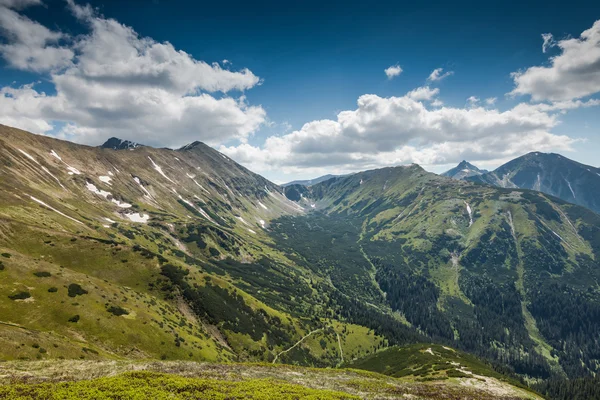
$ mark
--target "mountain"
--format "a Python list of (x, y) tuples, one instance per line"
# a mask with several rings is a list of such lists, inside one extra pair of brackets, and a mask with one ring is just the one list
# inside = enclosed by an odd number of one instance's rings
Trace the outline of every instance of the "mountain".
[(478, 168), (472, 164), (464, 160), (455, 167), (446, 172), (440, 175), (448, 177), (455, 179), (463, 179), (468, 177), (477, 176), (484, 174), (488, 172), (487, 170), (482, 170)]
[(600, 169), (576, 162), (558, 154), (550, 154), (538, 152), (533, 152), (513, 160), (488, 173), (477, 176), (467, 177), (472, 182), (484, 183), (506, 188), (520, 188), (537, 190), (562, 199), (566, 201), (586, 207), (600, 214)]
[(283, 187), (291, 186), (294, 185), (309, 186), (337, 177), (337, 175), (334, 175), (328, 174), (323, 176), (309, 180), (297, 180), (286, 183), (281, 185)]
[(518, 374), (537, 378), (591, 376), (598, 371), (600, 348), (595, 336), (600, 327), (600, 294), (597, 283), (600, 278), (600, 216), (586, 209), (539, 192), (479, 185), (430, 174), (416, 165), (361, 172), (348, 177), (334, 179), (312, 186), (304, 196), (315, 205), (315, 212), (299, 217), (281, 217), (272, 228), (288, 248), (287, 253), (295, 252), (307, 265), (327, 269), (333, 285), (343, 294), (340, 303), (346, 302), (344, 315), (360, 320), (359, 302), (373, 305), (373, 310), (391, 310), (398, 318), (433, 339), (509, 367)]
[[(297, 203), (285, 196), (283, 189), (199, 141), (175, 150), (139, 146), (132, 151), (83, 146), (0, 125), (0, 360), (110, 359), (134, 360), (245, 361), (295, 364), (316, 367), (335, 367), (370, 356), (393, 346), (407, 347), (431, 342), (477, 356), (482, 364), (506, 377), (540, 382), (577, 377), (585, 379), (598, 372), (600, 316), (600, 215), (546, 194), (519, 189), (496, 188), (429, 174), (417, 165), (366, 171), (304, 187)], [(437, 389), (470, 383), (469, 377), (439, 374), (416, 383), (435, 382)], [(485, 388), (495, 383), (479, 381)]]
[(141, 146), (140, 144), (126, 140), (124, 140), (114, 137), (109, 139), (102, 145), (100, 147), (108, 149), (119, 150), (131, 150)]

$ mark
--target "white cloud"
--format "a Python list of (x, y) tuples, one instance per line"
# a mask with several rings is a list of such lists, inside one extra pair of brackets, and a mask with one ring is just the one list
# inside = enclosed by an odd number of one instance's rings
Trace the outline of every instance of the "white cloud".
[(554, 39), (552, 34), (550, 33), (546, 33), (541, 35), (543, 40), (542, 49), (543, 53), (546, 53), (548, 49), (555, 46), (556, 45), (556, 41)]
[[(556, 42), (556, 46), (560, 49), (560, 54), (549, 59), (550, 66), (535, 66), (512, 74), (515, 85), (511, 95), (530, 95), (534, 101), (561, 101), (582, 98), (600, 92), (600, 19), (594, 23), (592, 27), (582, 32), (579, 38), (567, 38)], [(551, 39), (547, 36), (543, 38), (547, 49)]]
[[(7, 43), (0, 44), (0, 56), (5, 59), (11, 67), (39, 72), (68, 66), (74, 56), (73, 50), (59, 44), (65, 37), (62, 33), (51, 31), (42, 25), (27, 18), (10, 9), (0, 6), (0, 35), (6, 38)], [(11, 1), (2, 0), (8, 6), (18, 8), (33, 4), (23, 1)]]
[(408, 97), (416, 101), (420, 101), (425, 100), (429, 101), (439, 94), (439, 89), (437, 88), (432, 89), (427, 86), (423, 87), (419, 87), (407, 93), (407, 98)]
[(0, 0), (0, 7), (3, 7), (15, 9), (19, 10), (30, 6), (42, 4), (41, 0)]
[[(98, 15), (89, 6), (81, 7), (69, 1), (74, 14), (89, 28), (89, 33), (75, 38), (52, 31), (10, 10), (4, 9), (0, 18), (9, 22), (8, 27), (2, 24), (6, 32), (7, 44), (0, 48), (1, 53), (12, 66), (27, 70), (50, 70), (49, 78), (56, 91), (53, 96), (38, 92), (33, 84), (17, 88), (7, 87), (1, 89), (0, 106), (3, 122), (39, 133), (56, 133), (53, 124), (57, 121), (67, 124), (57, 135), (80, 142), (96, 144), (110, 136), (119, 136), (146, 144), (176, 147), (194, 140), (202, 140), (213, 144), (235, 139), (244, 141), (266, 121), (266, 113), (262, 107), (248, 105), (244, 97), (214, 96), (208, 93), (219, 92), (244, 91), (260, 84), (260, 79), (247, 69), (235, 71), (194, 59), (191, 55), (176, 49), (168, 42), (160, 43), (149, 38), (141, 37), (130, 27)], [(62, 40), (69, 42), (69, 47), (50, 47), (49, 43), (55, 44)], [(50, 57), (48, 50), (65, 52), (65, 57)]]
[(490, 97), (485, 99), (486, 104), (491, 106), (495, 105), (496, 101), (497, 101), (497, 97)]
[(469, 106), (474, 107), (478, 104), (480, 100), (478, 97), (474, 96), (469, 96), (471, 97), (467, 98), (467, 102)]
[(403, 71), (403, 70), (399, 65), (395, 65), (387, 68), (384, 71), (388, 79), (392, 79), (395, 77), (400, 75)]
[(436, 99), (431, 102), (431, 106), (435, 107), (439, 107), (443, 106), (444, 103), (440, 100), (438, 99)]
[(438, 68), (432, 71), (432, 72), (427, 79), (428, 82), (435, 82), (440, 81), (445, 78), (454, 74), (454, 72), (450, 71), (443, 73), (443, 68)]
[(560, 111), (572, 108), (596, 105), (592, 103), (570, 102), (553, 105), (521, 104), (507, 111), (492, 110), (477, 106), (462, 108), (429, 106), (410, 97), (417, 89), (401, 97), (384, 98), (374, 95), (364, 95), (359, 97), (356, 109), (339, 112), (335, 120), (318, 120), (307, 123), (301, 129), (282, 136), (270, 136), (261, 147), (245, 143), (239, 146), (221, 146), (220, 150), (234, 159), (257, 171), (296, 174), (344, 173), (370, 168), (410, 163), (429, 165), (454, 163), (464, 159), (487, 161), (514, 157), (529, 151), (568, 151), (576, 140), (567, 136), (552, 134), (552, 130), (559, 122)]

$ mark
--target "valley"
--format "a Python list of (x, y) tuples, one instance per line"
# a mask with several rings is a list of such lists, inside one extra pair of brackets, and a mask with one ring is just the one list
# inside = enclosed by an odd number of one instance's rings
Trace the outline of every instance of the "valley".
[[(106, 148), (82, 146), (0, 125), (0, 357), (4, 375), (17, 377), (29, 362), (32, 371), (90, 362), (108, 366), (89, 379), (112, 375), (109, 365), (145, 365), (139, 369), (198, 378), (204, 373), (185, 373), (191, 363), (174, 372), (169, 362), (258, 363), (323, 368), (359, 368), (387, 374), (386, 370), (372, 369), (369, 360), (399, 348), (415, 356), (400, 376), (372, 378), (393, 385), (405, 385), (385, 379), (409, 379), (426, 399), (477, 382), (473, 390), (488, 390), (499, 379), (503, 388), (523, 388), (494, 398), (536, 398), (526, 387), (557, 379), (590, 378), (599, 371), (600, 355), (597, 339), (600, 317), (600, 215), (540, 192), (514, 188), (498, 188), (430, 174), (417, 165), (378, 169), (325, 180), (311, 186), (291, 185), (284, 189), (255, 174), (210, 147), (197, 142), (174, 151), (113, 140)], [(478, 363), (478, 379), (459, 369), (441, 367), (456, 362), (449, 350)], [(353, 396), (367, 396), (367, 387), (345, 391)], [(433, 345), (436, 350), (435, 363), (422, 357)], [(355, 373), (339, 369), (339, 380)], [(168, 379), (152, 374), (150, 379)]]

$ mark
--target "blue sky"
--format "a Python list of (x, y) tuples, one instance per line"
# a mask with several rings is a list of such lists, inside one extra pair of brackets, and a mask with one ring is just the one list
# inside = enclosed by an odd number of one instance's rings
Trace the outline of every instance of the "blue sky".
[[(437, 173), (465, 158), (489, 169), (530, 150), (557, 151), (580, 162), (600, 166), (600, 106), (592, 103), (600, 98), (600, 64), (584, 58), (596, 39), (595, 21), (600, 20), (600, 3), (591, 1), (555, 2), (459, 2), (397, 3), (308, 1), (292, 5), (279, 2), (222, 2), (213, 4), (179, 1), (98, 1), (70, 3), (51, 0), (0, 0), (0, 11), (15, 18), (5, 20), (3, 34), (2, 65), (0, 87), (15, 89), (0, 105), (5, 117), (0, 122), (80, 142), (97, 144), (112, 134), (154, 145), (177, 146), (193, 139), (203, 140), (276, 182), (389, 165), (417, 162)], [(177, 103), (160, 125), (131, 104), (149, 96), (157, 96), (162, 109)], [(559, 44), (542, 51), (542, 35), (552, 33), (552, 44), (571, 39), (579, 40), (568, 54)], [(511, 74), (538, 66), (547, 68), (546, 74), (524, 73), (520, 86)], [(153, 57), (141, 57), (149, 50), (169, 42), (173, 51)], [(35, 32), (38, 25), (46, 28), (38, 41), (18, 34), (23, 31)], [(40, 102), (37, 113), (9, 101), (22, 98), (24, 103)], [(451, 75), (439, 81), (426, 80), (438, 68)], [(399, 66), (403, 72), (389, 79), (383, 71), (390, 66)], [(563, 65), (576, 64), (574, 71), (554, 65), (550, 57), (562, 57)], [(574, 89), (559, 93), (548, 91), (543, 87), (568, 85)], [(24, 53), (37, 45), (45, 52), (32, 58)], [(113, 108), (112, 90), (120, 90), (118, 111)], [(417, 88), (429, 88), (428, 95), (406, 95)], [(94, 104), (94, 109), (84, 116), (77, 106)], [(118, 46), (126, 28), (135, 35)], [(530, 107), (535, 104), (554, 105), (551, 111)], [(149, 70), (153, 72), (143, 77), (143, 85), (130, 83)], [(205, 62), (206, 68), (188, 68), (190, 62)], [(188, 81), (164, 78), (169, 74), (189, 77)], [(589, 38), (579, 38), (585, 30), (593, 30)], [(130, 62), (132, 48), (139, 63)], [(23, 86), (39, 81), (28, 92)], [(510, 97), (506, 95), (519, 85), (519, 91)], [(590, 82), (589, 88), (581, 88), (582, 82)], [(586, 77), (575, 75), (585, 69)], [(39, 99), (42, 90), (48, 98)]]

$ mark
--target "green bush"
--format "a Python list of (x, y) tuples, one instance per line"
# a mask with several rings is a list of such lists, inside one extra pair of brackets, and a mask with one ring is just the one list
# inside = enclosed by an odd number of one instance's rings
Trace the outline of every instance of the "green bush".
[(74, 315), (73, 317), (69, 318), (68, 322), (75, 323), (76, 323), (80, 320), (80, 316), (78, 315)]
[(119, 306), (111, 306), (107, 308), (107, 310), (108, 312), (116, 316), (128, 315), (129, 313), (127, 310)]
[(50, 277), (51, 275), (51, 273), (46, 271), (37, 271), (33, 273), (34, 276), (39, 277)]
[(4, 263), (0, 261), (0, 271), (4, 270), (5, 268), (4, 264), (2, 264)]
[(14, 300), (23, 300), (31, 297), (31, 295), (29, 292), (23, 291), (24, 292), (20, 292), (13, 295), (8, 295), (9, 299)]
[(11, 258), (12, 255), (9, 253), (2, 253), (1, 256), (7, 258)]
[(48, 292), (53, 293), (55, 293), (59, 290), (55, 287), (50, 287), (48, 290)]
[(88, 293), (89, 292), (84, 289), (79, 285), (73, 283), (68, 286), (68, 296), (71, 297), (75, 297), (80, 295), (84, 295)]

